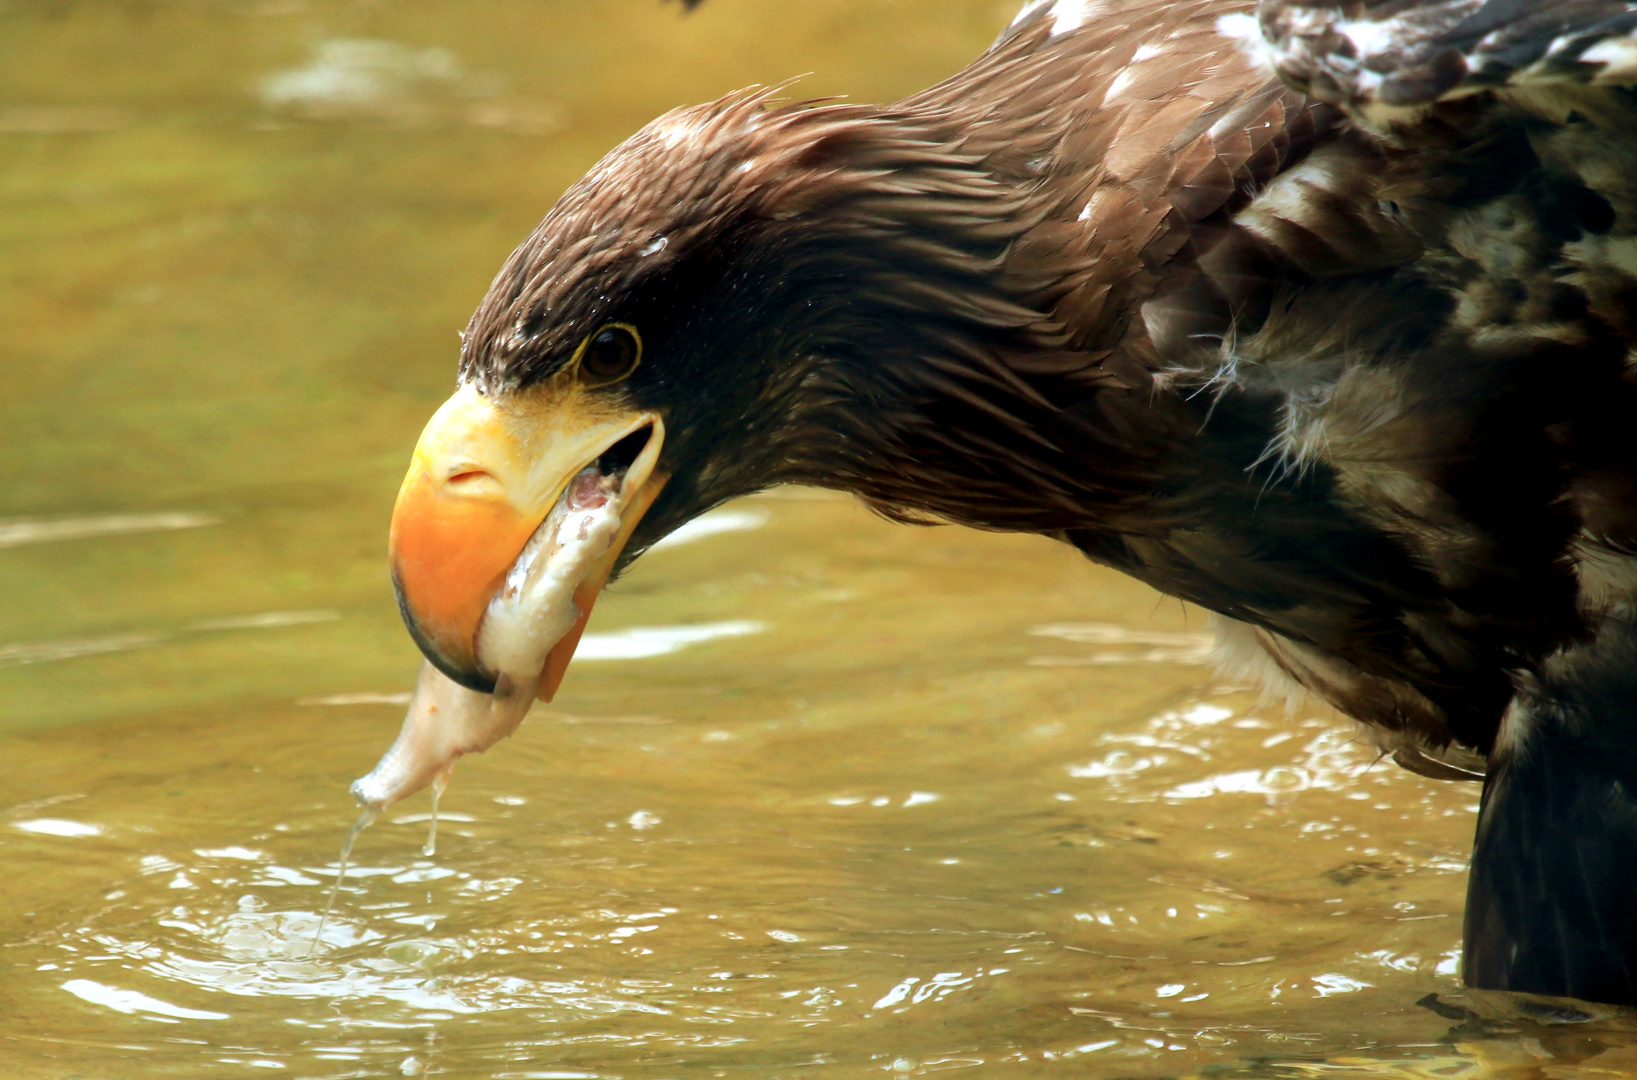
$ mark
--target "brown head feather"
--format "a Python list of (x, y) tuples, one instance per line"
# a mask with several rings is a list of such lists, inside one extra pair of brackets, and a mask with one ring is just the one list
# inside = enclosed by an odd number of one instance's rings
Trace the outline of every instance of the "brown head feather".
[[(685, 303), (692, 328), (754, 340), (766, 354), (731, 375), (754, 386), (769, 434), (758, 460), (717, 476), (709, 501), (783, 479), (849, 486), (881, 506), (989, 526), (1053, 531), (1111, 515), (1151, 481), (1151, 458), (1170, 437), (1162, 415), (1150, 426), (1150, 446), (1096, 434), (1109, 409), (1085, 398), (1095, 388), (1138, 396), (1158, 361), (1131, 318), (1176, 267), (1197, 225), (1246, 203), (1257, 184), (1307, 150), (1326, 120), (1250, 64), (1212, 26), (1223, 4), (1131, 2), (1127, 20), (1056, 37), (1045, 18), (1024, 19), (963, 75), (888, 108), (817, 102), (775, 107), (770, 89), (748, 91), (660, 117), (614, 151), (568, 192), (502, 270), (467, 331), (461, 375), (495, 392), (549, 376), (601, 322)], [(953, 445), (944, 409), (984, 417), (968, 445)], [(966, 478), (959, 493), (924, 482), (927, 468)], [(994, 424), (1015, 449), (1005, 457), (976, 432)], [(878, 406), (890, 398), (913, 404), (887, 424)], [(1219, 303), (1221, 323), (1235, 316), (1231, 297)], [(1087, 453), (1104, 456), (1095, 470), (1085, 468)], [(752, 313), (777, 327), (747, 326)]]

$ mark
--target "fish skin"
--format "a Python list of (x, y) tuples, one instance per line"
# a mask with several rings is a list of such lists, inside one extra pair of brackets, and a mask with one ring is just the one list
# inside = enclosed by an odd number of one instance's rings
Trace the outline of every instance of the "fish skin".
[(481, 753), (516, 731), (532, 703), (548, 654), (580, 617), (572, 595), (595, 561), (608, 551), (620, 529), (622, 503), (617, 494), (617, 478), (604, 478), (588, 469), (575, 478), (520, 555), (488, 607), (478, 631), (478, 662), (497, 675), (494, 694), (485, 694), (457, 684), (431, 664), (424, 661), (400, 734), (372, 771), (354, 782), (350, 790), (361, 805), (378, 812), (440, 779), (446, 784), (456, 761), (465, 754)]

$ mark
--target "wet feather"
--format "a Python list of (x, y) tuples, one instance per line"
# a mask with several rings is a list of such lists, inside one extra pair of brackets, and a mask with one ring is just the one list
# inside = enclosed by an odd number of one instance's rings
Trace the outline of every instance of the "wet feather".
[(1637, 407), (1627, 361), (1637, 336), (1637, 104), (1627, 89), (1637, 18), (1624, 0), (1261, 0), (1104, 0), (1092, 5), (1031, 4), (985, 55), (952, 79), (888, 106), (776, 102), (780, 89), (754, 89), (656, 119), (573, 186), (497, 276), (465, 336), (462, 377), (501, 394), (553, 377), (588, 331), (614, 317), (641, 324), (651, 354), (620, 394), (667, 417), (674, 477), (632, 541), (631, 554), (720, 501), (787, 480), (851, 490), (891, 518), (1045, 533), (1249, 628), (1238, 650), (1372, 726), (1401, 763), (1445, 776), (1491, 748), (1518, 672), (1595, 633), (1600, 619), (1636, 601), (1637, 574), (1606, 571), (1637, 553), (1637, 454), (1626, 435)]

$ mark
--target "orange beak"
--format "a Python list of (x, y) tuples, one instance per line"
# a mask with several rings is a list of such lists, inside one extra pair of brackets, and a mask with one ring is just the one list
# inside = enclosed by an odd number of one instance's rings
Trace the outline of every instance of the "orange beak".
[(609, 475), (622, 470), (620, 525), (612, 547), (593, 563), (572, 594), (580, 617), (549, 653), (537, 693), (549, 701), (562, 679), (597, 596), (641, 516), (653, 502), (665, 480), (653, 473), (665, 431), (657, 414), (619, 409), (575, 386), (543, 388), (533, 393), (489, 398), (464, 385), (432, 416), (417, 445), (393, 514), (389, 545), (392, 573), (405, 624), (429, 661), (455, 682), (480, 692), (492, 692), (496, 680), (477, 654), (478, 631), (490, 601), (529, 540), (576, 475), (593, 464)]

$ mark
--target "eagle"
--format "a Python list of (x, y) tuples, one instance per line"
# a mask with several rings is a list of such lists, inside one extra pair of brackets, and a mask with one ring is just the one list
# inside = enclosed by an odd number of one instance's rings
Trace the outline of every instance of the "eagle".
[(1223, 666), (1281, 692), (1310, 694), (1359, 721), (1399, 764), (1431, 777), (1483, 780), (1465, 923), (1464, 980), (1479, 988), (1637, 1005), (1637, 53), (1637, 3), (1620, 0), (1032, 0), (980, 58), (951, 79), (889, 105), (780, 101), (781, 88), (757, 88), (659, 116), (567, 190), (501, 268), (463, 335), (456, 391), (423, 432), (394, 512), (389, 550), (401, 611), (427, 662), (404, 736), (358, 793), (376, 807), (412, 791), (511, 730), (535, 697), (551, 698), (603, 582), (671, 531), (722, 502), (785, 482), (848, 491), (889, 519), (1041, 534), (1215, 614)]

